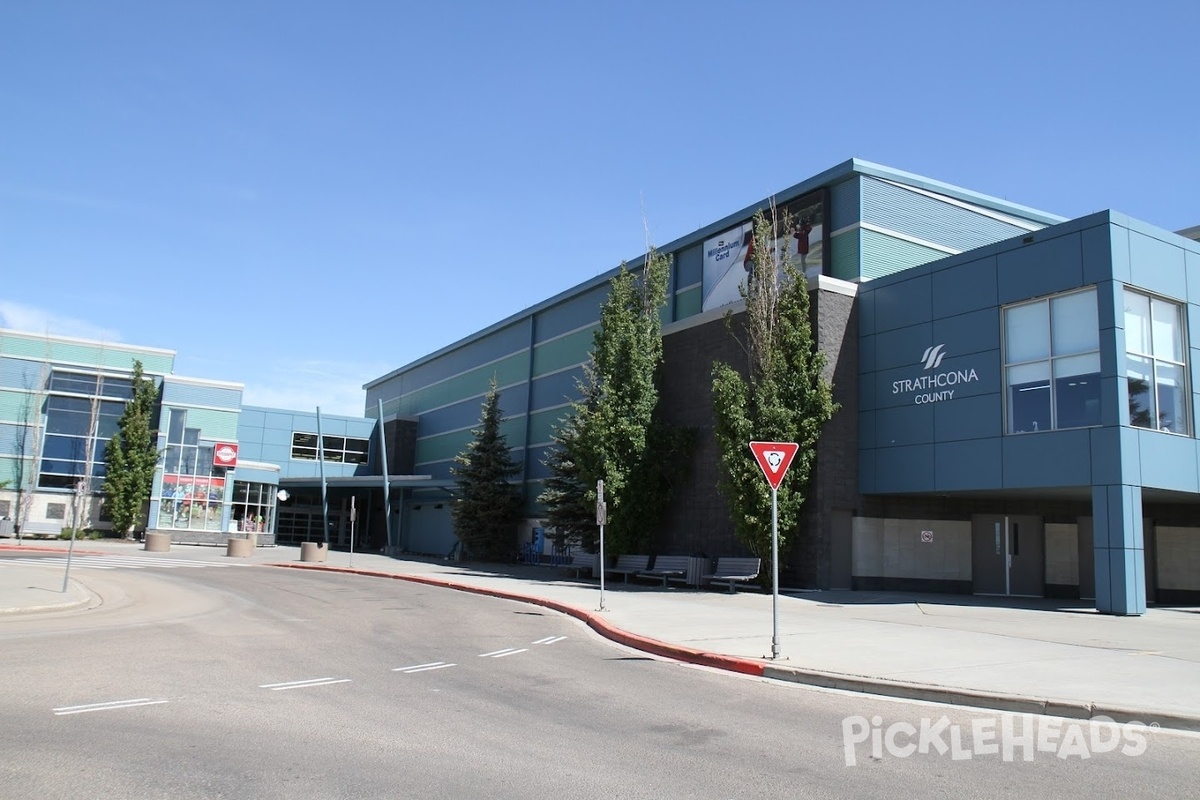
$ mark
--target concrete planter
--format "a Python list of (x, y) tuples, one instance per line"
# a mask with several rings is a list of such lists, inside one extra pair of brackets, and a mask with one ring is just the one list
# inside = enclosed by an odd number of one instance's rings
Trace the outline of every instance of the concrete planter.
[(243, 558), (250, 557), (254, 553), (256, 546), (256, 534), (250, 533), (245, 538), (237, 537), (230, 537), (227, 541), (227, 557), (239, 557)]
[(301, 542), (301, 562), (325, 562), (327, 557), (328, 547), (325, 543), (307, 542)]
[(145, 536), (145, 542), (144, 549), (149, 552), (169, 552), (171, 543), (171, 533), (147, 532)]

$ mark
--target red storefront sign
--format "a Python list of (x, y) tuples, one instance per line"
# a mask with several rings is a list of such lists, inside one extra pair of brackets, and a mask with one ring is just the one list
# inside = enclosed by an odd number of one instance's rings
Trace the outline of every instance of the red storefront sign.
[(235, 443), (217, 443), (214, 449), (213, 465), (222, 467), (231, 468), (236, 467), (238, 452), (238, 445)]

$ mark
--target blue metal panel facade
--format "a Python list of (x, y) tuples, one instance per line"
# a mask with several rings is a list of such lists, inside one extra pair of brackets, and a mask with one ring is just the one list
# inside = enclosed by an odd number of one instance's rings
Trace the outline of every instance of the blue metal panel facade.
[[(956, 492), (1038, 492), (1048, 498), (1090, 496), (1096, 541), (1094, 554), (1097, 608), (1114, 613), (1137, 614), (1146, 609), (1143, 492), (1169, 492), (1200, 504), (1200, 449), (1196, 437), (1200, 394), (1196, 391), (1200, 349), (1200, 245), (1109, 211), (1035, 232), (864, 284), (860, 291), (860, 490), (866, 495), (950, 495)], [(1002, 308), (1087, 287), (1095, 287), (1099, 344), (1100, 423), (1090, 427), (1005, 434), (1005, 401)], [(1188, 435), (1132, 426), (1126, 350), (1126, 287), (1186, 308), (1192, 429)], [(932, 374), (960, 376), (929, 387)]]
[(874, 224), (894, 232), (947, 246), (959, 251), (968, 250), (1026, 233), (1029, 229), (1042, 227), (1041, 223), (1024, 220), (1025, 226), (1004, 221), (969, 203), (956, 202), (873, 177), (863, 177), (861, 181), (862, 222)]

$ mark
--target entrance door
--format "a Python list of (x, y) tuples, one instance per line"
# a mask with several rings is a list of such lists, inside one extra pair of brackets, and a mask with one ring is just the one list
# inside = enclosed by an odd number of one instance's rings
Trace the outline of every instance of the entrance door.
[(1025, 516), (977, 515), (972, 518), (973, 589), (975, 594), (1029, 596), (1041, 597), (1044, 593), (1044, 538), (1042, 521), (1039, 517)]

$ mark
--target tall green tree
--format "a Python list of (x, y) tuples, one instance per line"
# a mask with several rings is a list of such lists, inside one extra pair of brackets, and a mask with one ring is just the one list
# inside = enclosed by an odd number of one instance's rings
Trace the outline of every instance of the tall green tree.
[(589, 387), (580, 386), (585, 395), (584, 399), (575, 403), (575, 409), (557, 425), (552, 435), (554, 446), (550, 448), (543, 462), (551, 471), (538, 500), (547, 510), (548, 524), (554, 528), (561, 544), (583, 547), (588, 552), (596, 552), (598, 531), (595, 520), (595, 483), (591, 476), (596, 472), (593, 465), (585, 464), (586, 452), (582, 444), (584, 420), (593, 398)]
[(511, 481), (520, 474), (521, 466), (512, 456), (506, 438), (500, 431), (499, 391), (494, 377), (484, 401), (479, 427), (472, 431), (473, 438), (464, 452), (457, 456), (451, 471), (457, 480), (459, 497), (453, 508), (452, 516), (455, 533), (471, 558), (489, 561), (511, 561), (517, 552), (517, 528), (521, 511), (521, 488)]
[(668, 426), (656, 415), (659, 398), (658, 384), (663, 357), (660, 310), (665, 306), (669, 277), (669, 260), (650, 247), (640, 277), (622, 264), (602, 308), (590, 359), (579, 387), (581, 399), (572, 404), (572, 413), (557, 429), (555, 439), (559, 452), (546, 460), (560, 482), (552, 483), (539, 499), (549, 510), (550, 517), (583, 527), (583, 508), (593, 518), (596, 480), (604, 480), (608, 515), (606, 550), (615, 553), (645, 551), (670, 499), (670, 488), (689, 435)]
[(718, 486), (729, 505), (737, 538), (754, 554), (764, 559), (768, 567), (762, 574), (771, 576), (771, 504), (769, 487), (749, 448), (750, 440), (798, 442), (799, 450), (777, 494), (780, 559), (784, 560), (796, 537), (816, 457), (816, 445), (823, 426), (836, 411), (831, 385), (823, 376), (826, 360), (816, 346), (811, 323), (807, 279), (782, 254), (776, 243), (791, 230), (791, 222), (772, 207), (769, 215), (760, 211), (753, 219), (754, 261), (741, 291), (746, 307), (742, 332), (735, 332), (733, 314), (726, 314), (727, 325), (743, 344), (747, 356), (744, 374), (728, 363), (715, 362), (713, 370), (714, 432), (720, 452), (721, 475)]
[(144, 375), (142, 362), (136, 360), (133, 365), (132, 398), (127, 404), (118, 422), (117, 431), (110, 440), (105, 451), (106, 474), (103, 491), (107, 499), (107, 507), (115, 535), (124, 536), (142, 517), (143, 511), (150, 497), (158, 453), (156, 447), (158, 432), (155, 426), (155, 412), (158, 396), (154, 381)]

